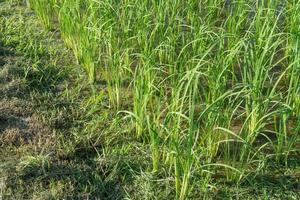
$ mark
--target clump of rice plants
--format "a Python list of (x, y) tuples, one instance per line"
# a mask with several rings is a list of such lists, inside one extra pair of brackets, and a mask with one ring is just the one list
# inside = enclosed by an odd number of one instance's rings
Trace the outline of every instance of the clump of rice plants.
[[(237, 184), (246, 181), (251, 182), (251, 178), (263, 171), (268, 159), (274, 159), (276, 163), (286, 162), (292, 156), (299, 152), (300, 110), (300, 58), (299, 54), (300, 42), (299, 34), (300, 8), (297, 1), (251, 1), (207, 0), (201, 1), (193, 0), (187, 1), (173, 0), (157, 1), (135, 0), (120, 1), (106, 0), (68, 0), (52, 1), (34, 0), (30, 4), (47, 28), (55, 27), (60, 30), (63, 39), (87, 73), (87, 79), (93, 87), (95, 96), (106, 90), (110, 108), (121, 113), (127, 113), (135, 130), (129, 131), (138, 141), (149, 145), (153, 164), (149, 168), (153, 174), (164, 174), (174, 179), (173, 190), (177, 199), (185, 199), (192, 195), (196, 187), (195, 183), (201, 183), (202, 192), (207, 192), (210, 185), (219, 178), (233, 182)], [(106, 86), (99, 84), (103, 79)], [(126, 92), (127, 99), (122, 98)], [(54, 23), (55, 17), (58, 22)]]

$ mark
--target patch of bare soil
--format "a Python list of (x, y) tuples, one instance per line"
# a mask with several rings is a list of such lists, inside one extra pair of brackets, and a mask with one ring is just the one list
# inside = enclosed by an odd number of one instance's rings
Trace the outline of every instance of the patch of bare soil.
[(50, 145), (51, 141), (51, 130), (36, 117), (32, 111), (31, 106), (30, 108), (30, 103), (17, 99), (19, 100), (0, 100), (0, 145), (3, 146), (11, 145), (18, 146), (28, 144), (34, 145), (37, 147), (41, 147), (46, 144)]

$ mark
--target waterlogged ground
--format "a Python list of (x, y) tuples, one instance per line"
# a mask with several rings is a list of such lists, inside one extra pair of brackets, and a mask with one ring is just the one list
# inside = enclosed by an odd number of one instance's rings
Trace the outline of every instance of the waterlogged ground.
[[(89, 98), (90, 91), (89, 86), (85, 84), (86, 77), (74, 61), (70, 53), (59, 39), (59, 33), (55, 31), (49, 33), (45, 32), (32, 12), (21, 5), (0, 0), (0, 199), (171, 199), (175, 199), (174, 180), (163, 174), (153, 175), (149, 169), (151, 165), (151, 156), (150, 147), (129, 137), (125, 130), (131, 130), (115, 113), (107, 108), (105, 96), (99, 99)], [(217, 177), (206, 194), (196, 188), (197, 193), (191, 194), (190, 199), (300, 199), (300, 159), (296, 156), (285, 166), (272, 165), (272, 160), (264, 174), (253, 178), (252, 184), (244, 183), (239, 186)]]

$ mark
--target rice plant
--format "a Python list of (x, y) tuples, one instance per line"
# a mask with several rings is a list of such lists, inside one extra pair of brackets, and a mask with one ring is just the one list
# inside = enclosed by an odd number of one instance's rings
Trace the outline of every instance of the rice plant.
[[(207, 189), (209, 184), (217, 179), (214, 176), (221, 167), (223, 176), (236, 183), (249, 180), (249, 175), (258, 173), (264, 167), (265, 157), (274, 158), (279, 164), (283, 157), (286, 163), (289, 156), (297, 152), (297, 145), (299, 141), (300, 85), (299, 28), (298, 23), (300, 19), (298, 1), (252, 1), (192, 0), (188, 1), (170, 0), (161, 1), (131, 0), (123, 1), (101, 0), (70, 0), (50, 1), (37, 0), (29, 2), (47, 29), (54, 27), (60, 30), (63, 39), (87, 73), (87, 79), (93, 86), (95, 95), (104, 88), (97, 83), (105, 79), (107, 94), (111, 107), (128, 114), (132, 118), (133, 134), (137, 140), (150, 145), (152, 160), (152, 173), (158, 173), (168, 168), (168, 175), (174, 178), (174, 190), (177, 199), (187, 199), (196, 187), (194, 183), (198, 179), (202, 180), (203, 188)], [(130, 98), (122, 102), (123, 93), (129, 93)]]

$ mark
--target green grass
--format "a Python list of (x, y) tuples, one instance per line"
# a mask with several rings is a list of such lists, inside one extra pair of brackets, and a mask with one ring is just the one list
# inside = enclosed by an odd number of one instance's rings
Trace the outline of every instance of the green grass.
[[(54, 129), (59, 132), (55, 137), (55, 155), (42, 154), (26, 155), (16, 170), (20, 174), (35, 171), (33, 185), (37, 185), (37, 191), (50, 187), (52, 198), (59, 199), (65, 197), (62, 190), (71, 191), (70, 198), (89, 198), (150, 199), (297, 199), (299, 187), (300, 78), (299, 35), (300, 6), (296, 0), (286, 1), (227, 1), (223, 0), (187, 1), (172, 0), (158, 1), (134, 0), (121, 1), (103, 0), (50, 0), (28, 0), (28, 4), (46, 30), (32, 34), (38, 26), (35, 17), (32, 23), (25, 23), (24, 2), (14, 1), (2, 3), (8, 7), (2, 9), (1, 39), (8, 46), (12, 46), (31, 61), (21, 77), (25, 81), (30, 91), (35, 91), (43, 111), (42, 118), (50, 121), (62, 115), (61, 124)], [(43, 43), (43, 39), (58, 32), (68, 51), (48, 42)], [(13, 23), (13, 16), (5, 17), (5, 12), (21, 8), (17, 23)], [(44, 102), (52, 102), (51, 98), (66, 101), (67, 105), (57, 105), (43, 108)], [(53, 173), (61, 173), (62, 167), (67, 167), (72, 175), (65, 175), (60, 181)], [(45, 184), (42, 175), (51, 176), (50, 183)], [(59, 164), (63, 156), (71, 161), (67, 164)], [(66, 61), (61, 52), (71, 57), (71, 51), (74, 58)], [(65, 90), (58, 95), (54, 91), (62, 86)], [(74, 63), (65, 69), (59, 67), (68, 63)], [(59, 41), (58, 36), (53, 36), (53, 41)], [(31, 30), (25, 26), (36, 27)], [(82, 180), (86, 174), (88, 180)], [(16, 6), (16, 2), (24, 6)]]

